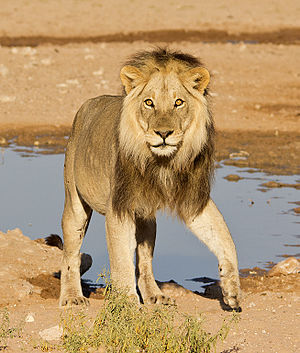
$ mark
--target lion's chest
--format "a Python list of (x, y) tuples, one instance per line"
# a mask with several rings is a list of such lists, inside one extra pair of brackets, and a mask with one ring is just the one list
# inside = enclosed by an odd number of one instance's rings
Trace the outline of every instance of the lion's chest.
[(137, 213), (146, 216), (154, 215), (159, 209), (165, 209), (167, 208), (171, 210), (175, 209), (177, 190), (178, 186), (173, 172), (165, 168), (159, 168), (149, 175), (141, 178), (139, 187), (137, 188), (135, 193), (133, 202)]

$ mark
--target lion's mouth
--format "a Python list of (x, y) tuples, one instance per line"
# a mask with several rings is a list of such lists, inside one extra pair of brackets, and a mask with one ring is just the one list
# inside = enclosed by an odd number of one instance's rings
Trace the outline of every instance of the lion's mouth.
[(169, 146), (173, 147), (177, 147), (177, 145), (175, 144), (169, 144), (165, 143), (165, 140), (164, 142), (156, 145), (152, 145), (150, 146), (155, 148), (160, 147), (165, 147)]
[(153, 153), (160, 156), (170, 156), (177, 151), (177, 145), (169, 144), (168, 144), (164, 142), (163, 143), (155, 145), (150, 145), (150, 148)]

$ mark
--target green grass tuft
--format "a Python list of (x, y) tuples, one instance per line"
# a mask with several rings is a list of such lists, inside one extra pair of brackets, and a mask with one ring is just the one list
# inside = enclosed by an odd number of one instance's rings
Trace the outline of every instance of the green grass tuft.
[(10, 326), (10, 322), (9, 313), (7, 308), (5, 308), (0, 311), (0, 351), (6, 349), (7, 347), (7, 343), (9, 338), (20, 337), (22, 329), (21, 326), (17, 328), (13, 327)]
[(86, 315), (82, 312), (74, 314), (72, 311), (68, 311), (63, 319), (62, 325), (64, 329), (63, 340), (63, 348), (67, 353), (86, 352), (92, 349), (100, 349), (104, 352), (113, 353), (159, 353), (163, 352), (182, 353), (208, 353), (215, 349), (218, 341), (225, 339), (233, 322), (237, 321), (236, 313), (228, 320), (223, 322), (222, 327), (214, 334), (206, 332), (203, 327), (203, 317), (186, 315), (178, 312), (175, 306), (158, 305), (152, 306), (138, 305), (128, 297), (126, 291), (117, 289), (109, 285), (106, 288), (106, 294), (103, 307), (94, 322), (89, 324)]

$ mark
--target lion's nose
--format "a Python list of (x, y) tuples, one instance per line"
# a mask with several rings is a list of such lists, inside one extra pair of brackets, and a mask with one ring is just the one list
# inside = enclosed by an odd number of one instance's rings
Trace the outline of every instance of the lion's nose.
[(173, 130), (169, 130), (165, 131), (167, 130), (164, 130), (160, 131), (153, 131), (164, 139), (164, 140), (175, 131)]

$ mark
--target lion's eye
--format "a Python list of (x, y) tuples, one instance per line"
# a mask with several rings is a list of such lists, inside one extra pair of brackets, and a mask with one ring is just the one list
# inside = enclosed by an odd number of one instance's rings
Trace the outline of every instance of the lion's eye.
[(147, 107), (154, 107), (154, 104), (152, 100), (150, 99), (146, 99), (144, 102)]
[(179, 107), (183, 105), (184, 103), (185, 102), (181, 99), (176, 99), (174, 106), (177, 107)]

